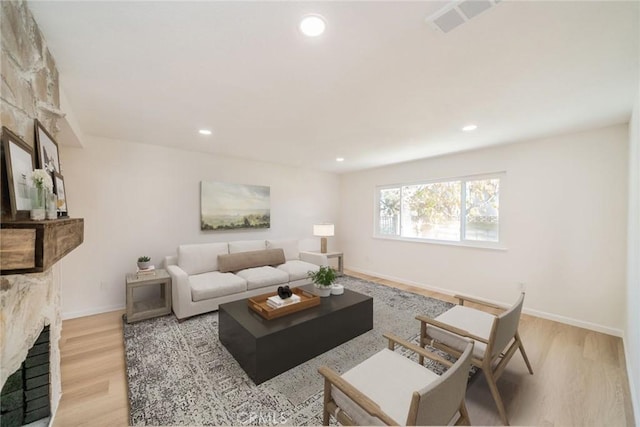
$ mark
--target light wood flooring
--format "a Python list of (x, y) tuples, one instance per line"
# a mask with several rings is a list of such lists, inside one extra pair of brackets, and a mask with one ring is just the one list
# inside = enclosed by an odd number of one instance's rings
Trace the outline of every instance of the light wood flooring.
[[(519, 353), (515, 355), (498, 383), (512, 425), (547, 426), (634, 426), (622, 341), (615, 337), (523, 314), (520, 326), (520, 333), (535, 374), (530, 376)], [(64, 321), (61, 340), (62, 388), (63, 394), (53, 425), (58, 426), (124, 426), (128, 424), (128, 404), (122, 326), (122, 310), (93, 316)], [(467, 404), (473, 425), (501, 425), (500, 421), (484, 377), (480, 374), (474, 377), (467, 391)], [(360, 278), (456, 303), (450, 296), (351, 272), (346, 273)]]

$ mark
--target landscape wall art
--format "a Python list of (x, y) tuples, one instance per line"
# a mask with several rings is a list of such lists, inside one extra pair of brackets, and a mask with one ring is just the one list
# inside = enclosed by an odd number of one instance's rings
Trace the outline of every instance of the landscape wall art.
[(215, 231), (245, 229), (270, 229), (270, 186), (249, 185), (202, 181), (201, 186), (201, 230)]

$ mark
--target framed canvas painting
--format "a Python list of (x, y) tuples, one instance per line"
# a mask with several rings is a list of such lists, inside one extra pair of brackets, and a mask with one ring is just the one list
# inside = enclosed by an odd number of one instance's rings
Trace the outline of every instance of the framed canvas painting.
[(201, 181), (201, 230), (211, 230), (215, 231), (245, 229), (265, 229), (270, 228), (270, 187), (266, 186), (248, 185)]
[(31, 203), (29, 193), (29, 185), (28, 181), (34, 168), (34, 158), (32, 148), (18, 136), (5, 127), (2, 127), (2, 155), (3, 159), (2, 188), (2, 208), (3, 216), (13, 219), (24, 219), (29, 218), (29, 212), (31, 208)]

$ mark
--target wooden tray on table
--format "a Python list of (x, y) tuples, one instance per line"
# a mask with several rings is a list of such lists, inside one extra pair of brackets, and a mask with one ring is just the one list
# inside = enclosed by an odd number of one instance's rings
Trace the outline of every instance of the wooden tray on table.
[(300, 302), (278, 308), (272, 308), (267, 303), (267, 299), (272, 296), (277, 295), (277, 293), (272, 293), (256, 296), (248, 299), (248, 306), (254, 311), (264, 318), (268, 320), (274, 319), (309, 308), (316, 306), (320, 304), (320, 297), (302, 289), (293, 287), (292, 292), (300, 297)]

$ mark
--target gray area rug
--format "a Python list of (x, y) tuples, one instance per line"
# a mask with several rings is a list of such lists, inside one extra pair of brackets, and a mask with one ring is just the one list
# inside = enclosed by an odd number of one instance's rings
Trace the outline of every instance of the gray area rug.
[(218, 339), (218, 312), (201, 315), (179, 323), (173, 315), (130, 324), (124, 323), (124, 335), (130, 407), (130, 424), (137, 425), (322, 425), (323, 380), (316, 370), (325, 364), (341, 374), (387, 346), (382, 334), (386, 331), (415, 342), (419, 333), (419, 323), (415, 318), (416, 313), (434, 317), (450, 308), (452, 304), (343, 275), (338, 281), (347, 288), (374, 297), (374, 329), (270, 380), (256, 386)]

